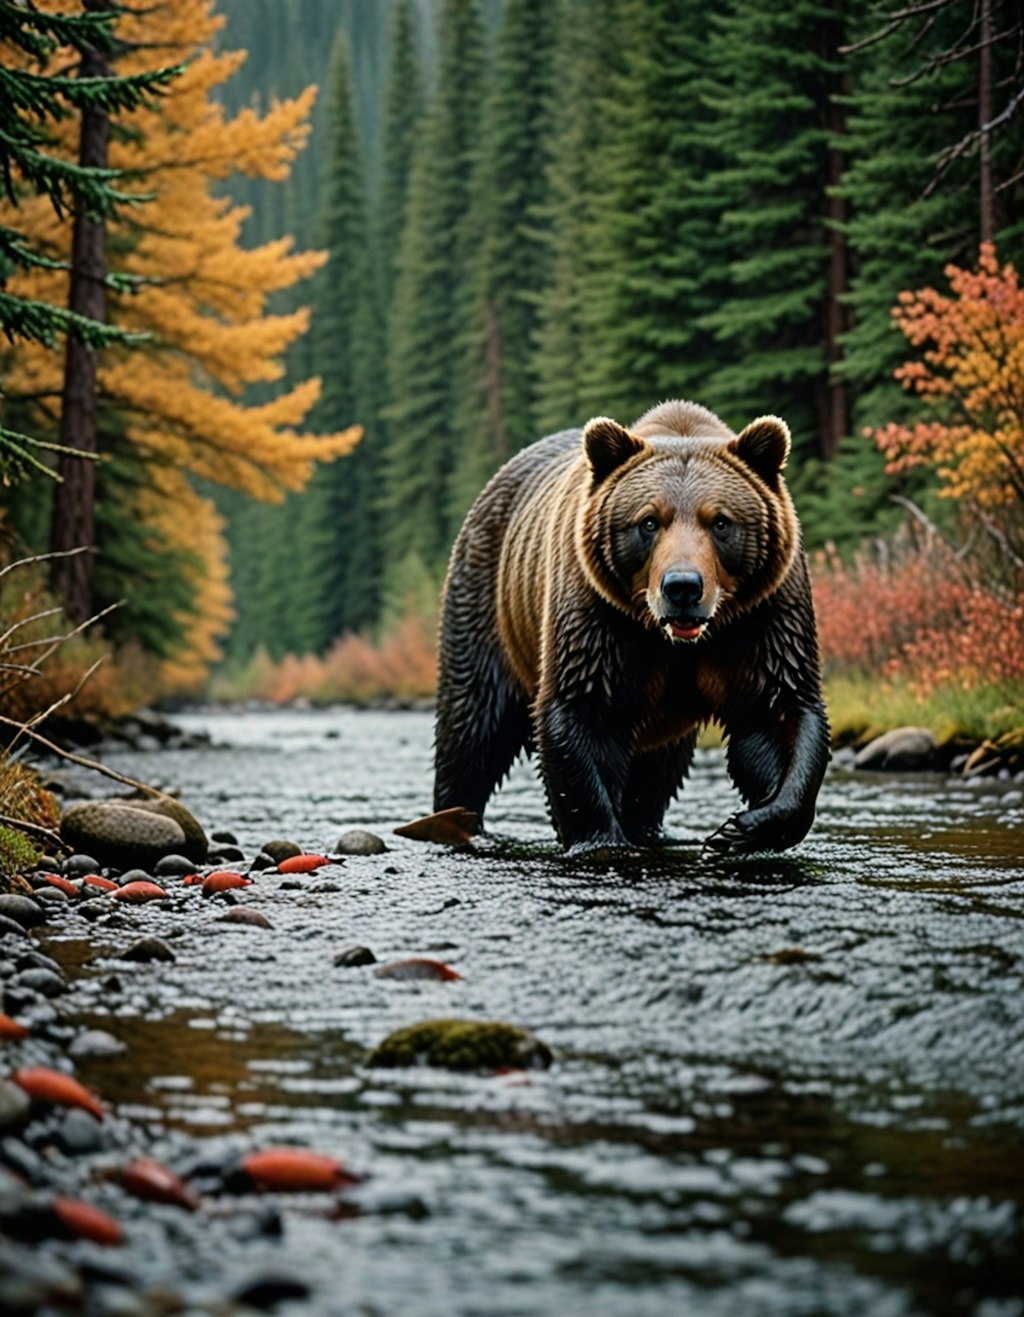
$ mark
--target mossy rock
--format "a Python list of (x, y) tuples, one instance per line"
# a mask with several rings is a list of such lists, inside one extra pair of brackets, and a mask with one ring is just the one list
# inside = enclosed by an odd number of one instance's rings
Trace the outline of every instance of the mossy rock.
[(407, 1067), (420, 1064), (467, 1072), (525, 1068), (546, 1068), (553, 1060), (550, 1048), (525, 1029), (499, 1021), (477, 1021), (453, 1019), (440, 1019), (427, 1021), (395, 1031), (373, 1050), (367, 1064), (376, 1067)]

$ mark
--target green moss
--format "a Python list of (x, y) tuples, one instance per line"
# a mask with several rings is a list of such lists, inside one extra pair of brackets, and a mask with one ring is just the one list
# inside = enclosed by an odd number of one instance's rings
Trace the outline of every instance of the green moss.
[(507, 1068), (545, 1067), (551, 1063), (552, 1055), (549, 1048), (526, 1030), (503, 1022), (439, 1019), (427, 1021), (398, 1030), (388, 1036), (370, 1055), (368, 1065), (383, 1067), (402, 1067), (424, 1064), (460, 1071), (490, 1071)]
[(39, 860), (39, 852), (23, 833), (13, 828), (0, 826), (0, 874), (10, 875), (33, 868)]

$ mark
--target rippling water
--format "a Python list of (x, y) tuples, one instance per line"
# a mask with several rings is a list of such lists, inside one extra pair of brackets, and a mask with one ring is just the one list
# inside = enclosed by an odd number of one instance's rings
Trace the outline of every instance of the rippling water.
[[(386, 836), (392, 851), (303, 878), (297, 888), (265, 874), (243, 896), (272, 920), (271, 930), (225, 927), (192, 889), (169, 903), (105, 915), (92, 935), (113, 952), (144, 931), (172, 939), (174, 964), (116, 967), (127, 991), (110, 1001), (108, 961), (92, 965), (84, 1000), (91, 1018), (129, 1042), (125, 1058), (93, 1061), (82, 1073), (124, 1112), (152, 1123), (155, 1152), (304, 1142), (371, 1173), (336, 1220), (311, 1203), (288, 1205), (282, 1242), (254, 1244), (228, 1228), (182, 1231), (177, 1253), (154, 1247), (144, 1267), (214, 1279), (251, 1265), (253, 1248), (305, 1276), (314, 1297), (295, 1312), (515, 1314), (1022, 1314), (1024, 1161), (1024, 807), (1021, 784), (830, 773), (813, 835), (799, 850), (775, 859), (701, 860), (699, 841), (738, 806), (719, 752), (705, 751), (667, 822), (679, 843), (658, 856), (591, 868), (567, 862), (556, 850), (536, 777), (519, 765), (488, 814), (498, 840), (464, 853), (398, 839), (390, 828), (430, 808), (431, 715), (337, 711), (181, 716), (181, 724), (212, 733), (214, 749), (109, 754), (111, 766), (178, 792), (210, 831), (229, 827), (249, 856), (274, 835), (328, 850), (345, 827), (365, 826)], [(558, 1055), (550, 1072), (490, 1077), (365, 1069), (365, 1052), (395, 1027), (438, 1016), (505, 1019), (532, 1028)], [(348, 942), (366, 943), (381, 958), (440, 956), (465, 976), (459, 983), (398, 982), (332, 963)]]

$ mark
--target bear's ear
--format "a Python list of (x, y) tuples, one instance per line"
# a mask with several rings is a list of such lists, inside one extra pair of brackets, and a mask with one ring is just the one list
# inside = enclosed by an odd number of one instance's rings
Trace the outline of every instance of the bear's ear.
[(790, 431), (785, 422), (774, 416), (762, 416), (750, 423), (728, 446), (773, 490), (778, 489), (780, 475), (786, 464), (790, 449)]
[(595, 417), (588, 422), (583, 431), (583, 445), (593, 476), (594, 487), (600, 484), (612, 471), (632, 457), (646, 449), (647, 445), (611, 418)]

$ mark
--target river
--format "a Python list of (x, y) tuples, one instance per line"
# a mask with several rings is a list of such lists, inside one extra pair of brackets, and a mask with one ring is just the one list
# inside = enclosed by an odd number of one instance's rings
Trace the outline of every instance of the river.
[[(393, 837), (392, 827), (429, 809), (432, 722), (429, 713), (337, 710), (178, 715), (180, 725), (211, 733), (211, 749), (110, 751), (110, 766), (180, 794), (208, 830), (230, 829), (249, 858), (272, 836), (322, 851), (350, 826), (378, 831), (391, 850), (289, 882), (265, 873), (242, 895), (273, 927), (228, 929), (197, 894), (103, 916), (86, 940), (73, 920), (53, 936), (55, 953), (84, 963), (75, 1005), (81, 1022), (108, 1029), (129, 1045), (123, 1057), (83, 1061), (78, 1072), (126, 1117), (149, 1124), (153, 1155), (179, 1159), (292, 1142), (339, 1156), (368, 1176), (328, 1212), (317, 1198), (278, 1199), (284, 1233), (274, 1239), (239, 1225), (230, 1203), (132, 1245), (146, 1275), (216, 1292), (262, 1265), (300, 1275), (311, 1295), (275, 1310), (295, 1314), (850, 1314), (970, 1313), (990, 1317), (1024, 1313), (1024, 794), (1020, 783), (829, 771), (811, 838), (780, 858), (702, 859), (698, 842), (738, 806), (719, 751), (704, 750), (667, 823), (678, 844), (656, 855), (585, 867), (557, 852), (535, 772), (517, 765), (487, 819), (498, 839), (462, 852)], [(531, 1029), (556, 1053), (550, 1070), (491, 1076), (366, 1068), (366, 1051), (400, 1025), (443, 1016), (507, 1020)], [(438, 956), (463, 976), (455, 982), (401, 982), (333, 963), (338, 950), (355, 941), (384, 959)], [(174, 963), (132, 966), (111, 958), (142, 931), (168, 939)]]

